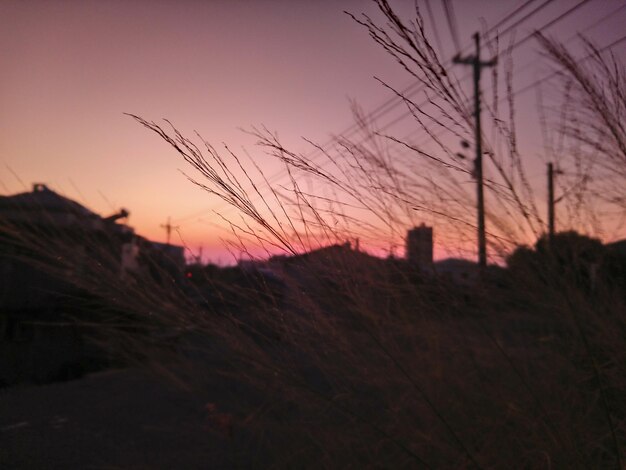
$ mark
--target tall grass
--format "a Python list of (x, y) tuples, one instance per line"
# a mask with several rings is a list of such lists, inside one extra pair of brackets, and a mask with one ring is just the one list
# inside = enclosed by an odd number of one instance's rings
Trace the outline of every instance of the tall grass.
[[(418, 10), (414, 24), (402, 21), (384, 0), (377, 1), (388, 27), (365, 17), (355, 19), (414, 77), (424, 82), (427, 101), (424, 105), (398, 92), (414, 119), (435, 142), (437, 150), (429, 150), (381, 131), (355, 108), (362, 135), (354, 139), (339, 138), (330, 149), (311, 143), (319, 158), (313, 159), (285, 148), (276, 136), (264, 129), (254, 130), (261, 148), (284, 164), (289, 183), (272, 186), (260, 167), (227, 149), (219, 150), (197, 136), (198, 144), (175, 129), (132, 116), (173, 148), (193, 172), (189, 179), (238, 211), (228, 222), (242, 251), (250, 251), (251, 245), (287, 255), (262, 265), (274, 274), (235, 268), (211, 273), (195, 285), (183, 286), (167, 278), (157, 287), (149, 276), (124, 281), (103, 263), (89, 263), (72, 281), (103, 298), (120, 313), (99, 324), (100, 337), (133, 358), (146, 362), (202, 393), (229, 420), (220, 420), (225, 440), (234, 446), (233, 466), (254, 453), (259, 466), (289, 467), (478, 468), (622, 468), (626, 387), (623, 363), (626, 310), (623, 287), (609, 274), (592, 277), (589, 272), (609, 266), (602, 258), (610, 256), (601, 245), (591, 260), (578, 248), (564, 261), (541, 244), (512, 256), (511, 270), (489, 273), (479, 282), (459, 284), (393, 257), (383, 259), (342, 244), (355, 238), (378, 253), (398, 247), (407, 228), (428, 216), (441, 242), (462, 247), (474, 238), (472, 195), (465, 189), (472, 172), (437, 134), (441, 129), (452, 129), (462, 138), (472, 134), (471, 116), (458, 82), (446, 73), (428, 39)], [(499, 145), (485, 143), (489, 151), (489, 238), (491, 251), (504, 258), (519, 245), (541, 235), (544, 226), (517, 147), (512, 110), (508, 123), (498, 119)], [(70, 273), (77, 269), (70, 256), (60, 256), (56, 265)], [(314, 181), (315, 192), (303, 189), (302, 175)], [(34, 237), (23, 242), (50, 252)]]
[[(276, 413), (254, 414), (259, 433), (274, 431), (290, 440), (271, 461), (280, 467), (308, 461), (327, 466), (450, 467), (606, 468), (621, 467), (624, 442), (623, 368), (619, 365), (624, 353), (624, 307), (623, 287), (608, 276), (593, 277), (589, 273), (605, 264), (600, 258), (589, 259), (576, 245), (565, 261), (542, 245), (529, 252), (534, 262), (515, 264), (511, 271), (470, 287), (456, 285), (440, 277), (431, 277), (401, 262), (375, 260), (354, 250), (339, 250), (296, 258), (279, 269), (288, 294), (270, 307), (256, 309), (253, 301), (232, 315), (249, 317), (248, 325), (258, 325), (254, 340), (236, 353), (252, 360), (258, 388), (272, 378), (274, 397), (260, 407)], [(190, 179), (236, 208), (246, 217), (230, 227), (261, 245), (278, 248), (293, 256), (321, 246), (359, 237), (368, 246), (394, 245), (405, 229), (426, 215), (435, 222), (442, 243), (458, 243), (473, 237), (472, 199), (463, 184), (471, 173), (437, 132), (452, 129), (460, 139), (472, 134), (472, 120), (461, 88), (444, 69), (426, 36), (419, 12), (414, 23), (404, 23), (383, 0), (379, 3), (388, 25), (383, 28), (367, 17), (355, 18), (425, 88), (426, 101), (422, 103), (396, 90), (410, 113), (435, 143), (436, 151), (428, 151), (378, 129), (354, 108), (361, 135), (354, 139), (340, 138), (329, 149), (311, 143), (319, 159), (288, 150), (269, 130), (254, 130), (261, 148), (284, 164), (291, 184), (260, 190), (267, 179), (260, 168), (245, 163), (228, 149), (224, 155), (205, 142), (203, 151), (173, 127), (167, 129), (138, 117), (134, 118), (168, 142), (204, 179)], [(543, 232), (544, 225), (516, 143), (513, 98), (508, 96), (509, 120), (503, 120), (490, 108), (500, 140), (497, 146), (487, 141), (490, 241), (492, 251), (503, 255)], [(299, 184), (303, 175), (314, 180), (317, 193), (305, 192)], [(569, 195), (572, 199), (590, 197), (575, 184)], [(510, 94), (511, 68), (505, 54), (505, 74)], [(568, 237), (557, 237), (559, 243), (569, 247)], [(410, 151), (411, 160), (402, 158), (400, 150)]]

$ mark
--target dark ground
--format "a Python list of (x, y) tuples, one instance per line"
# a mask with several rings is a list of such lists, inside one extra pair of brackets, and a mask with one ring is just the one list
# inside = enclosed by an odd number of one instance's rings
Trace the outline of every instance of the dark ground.
[(0, 469), (111, 469), (116, 468), (149, 469), (197, 469), (230, 467), (234, 445), (231, 438), (221, 436), (219, 431), (209, 418), (205, 401), (193, 394), (164, 381), (146, 372), (130, 369), (110, 371), (91, 375), (79, 380), (42, 386), (5, 388), (0, 390)]

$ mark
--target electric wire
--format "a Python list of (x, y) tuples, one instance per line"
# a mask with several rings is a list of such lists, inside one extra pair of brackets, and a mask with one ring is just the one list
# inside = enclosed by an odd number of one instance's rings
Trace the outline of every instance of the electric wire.
[[(532, 38), (537, 31), (541, 32), (546, 29), (563, 20), (589, 2), (591, 0), (582, 0), (575, 5), (571, 7), (539, 28), (518, 41), (509, 49), (511, 52)], [(369, 116), (376, 115), (378, 110), (381, 109), (377, 118), (387, 114), (398, 106), (405, 103), (404, 98), (395, 96), (374, 110)], [(537, 13), (555, 0), (547, 0), (530, 12), (526, 14), (523, 18), (515, 22), (498, 34), (505, 35)], [(202, 210), (181, 218), (175, 219), (175, 223), (180, 223), (210, 212), (214, 212), (218, 209), (226, 206), (226, 212), (233, 208), (225, 204), (227, 203), (221, 203), (208, 209)], [(350, 135), (359, 130), (357, 125), (351, 125), (347, 132), (338, 137), (332, 139), (319, 148), (324, 149), (341, 138), (347, 138), (344, 134), (347, 133)], [(380, 131), (384, 131), (407, 117), (412, 113), (407, 111), (380, 128)], [(510, 19), (514, 17), (513, 11), (488, 30), (481, 36), (486, 37), (490, 33)], [(284, 170), (267, 178), (269, 183), (276, 182), (276, 177), (281, 177), (286, 175), (286, 171)], [(321, 156), (321, 150), (316, 149), (307, 156), (313, 162), (316, 156)], [(519, 13), (536, 0), (529, 0), (514, 11)], [(424, 89), (422, 85), (416, 90), (409, 92), (412, 95)], [(459, 80), (462, 81), (470, 77), (472, 73), (468, 73)], [(385, 109), (393, 101), (398, 101), (390, 107), (392, 108)], [(252, 202), (258, 201), (259, 197), (251, 198)], [(404, 89), (406, 90), (412, 88), (415, 84)], [(446, 61), (446, 65), (450, 65), (450, 61)], [(398, 94), (404, 95), (404, 90)], [(494, 39), (487, 39), (488, 43)], [(426, 104), (426, 101), (417, 106)], [(446, 129), (443, 129), (443, 135)]]
[[(394, 94), (387, 100), (378, 106), (366, 116), (366, 120), (375, 120), (380, 118), (399, 106), (404, 104), (403, 100)], [(528, 6), (536, 0), (527, 0), (526, 2), (507, 15), (486, 31), (483, 36), (485, 36), (504, 24), (522, 11)], [(347, 138), (359, 130), (358, 124), (353, 124), (339, 134), (339, 137), (334, 137), (322, 144), (320, 148), (326, 148), (337, 141), (340, 138)], [(214, 205), (207, 209), (201, 210), (188, 215), (172, 220), (176, 223), (184, 222), (212, 211), (217, 208), (225, 206), (220, 203), (217, 207)], [(424, 87), (420, 82), (414, 82), (405, 88), (399, 93), (405, 96), (409, 96), (421, 91)], [(287, 171), (282, 170), (268, 177), (268, 182), (272, 183), (285, 176)], [(538, 12), (554, 0), (548, 0), (523, 18), (526, 20)], [(314, 150), (307, 157), (313, 159), (320, 154), (320, 151)], [(472, 75), (468, 74), (461, 79), (462, 81)], [(444, 65), (450, 65), (452, 60), (448, 60)], [(500, 34), (507, 34), (508, 29)], [(412, 89), (418, 87), (418, 91)], [(463, 49), (467, 50), (470, 46)]]

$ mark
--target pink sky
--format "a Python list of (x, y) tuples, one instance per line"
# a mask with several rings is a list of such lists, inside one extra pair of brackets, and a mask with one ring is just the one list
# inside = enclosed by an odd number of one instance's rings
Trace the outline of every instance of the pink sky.
[[(39, 181), (104, 215), (125, 206), (132, 213), (129, 222), (140, 234), (161, 241), (166, 237), (160, 226), (171, 216), (185, 242), (194, 248), (202, 245), (208, 260), (226, 262), (231, 258), (219, 239), (227, 234), (214, 226), (223, 224), (209, 210), (224, 207), (187, 181), (178, 169), (188, 170), (169, 147), (122, 113), (136, 113), (152, 121), (167, 118), (188, 135), (195, 130), (216, 146), (226, 141), (233, 150), (246, 147), (269, 176), (279, 170), (253, 147), (253, 140), (238, 129), (261, 124), (278, 133), (286, 144), (297, 150), (307, 149), (301, 135), (322, 142), (352, 125), (348, 99), (355, 98), (367, 112), (391, 97), (372, 76), (378, 76), (401, 88), (410, 83), (409, 78), (343, 11), (376, 13), (370, 1), (231, 1), (5, 1), (0, 4), (0, 39), (1, 43), (0, 106), (0, 192), (6, 194), (25, 190), (14, 173), (27, 185)], [(481, 17), (490, 25), (524, 2), (509, 0), (455, 0), (454, 4), (461, 42), (468, 45), (472, 33), (481, 28)], [(525, 157), (529, 162), (533, 179), (540, 193), (545, 185), (534, 93), (530, 93), (520, 102), (518, 124)], [(594, 24), (623, 3), (617, 0), (593, 0), (547, 32), (563, 41)], [(539, 57), (538, 45), (531, 41), (514, 53), (518, 88), (546, 74), (549, 65)], [(626, 8), (585, 32), (601, 46), (621, 36), (626, 22)], [(538, 15), (517, 28), (518, 39), (578, 2), (556, 1)], [(456, 52), (440, 2), (431, 1), (445, 58)], [(413, 1), (396, 1), (399, 11), (407, 15)], [(403, 112), (400, 106), (381, 120), (381, 126)], [(624, 44), (614, 51), (624, 58)], [(447, 253), (445, 247), (436, 247), (440, 255)]]

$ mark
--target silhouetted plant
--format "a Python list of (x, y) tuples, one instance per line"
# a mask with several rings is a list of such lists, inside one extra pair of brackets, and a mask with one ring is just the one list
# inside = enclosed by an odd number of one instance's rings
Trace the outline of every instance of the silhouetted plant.
[[(425, 88), (425, 105), (394, 89), (418, 124), (437, 145), (437, 154), (379, 130), (355, 108), (355, 116), (361, 130), (360, 139), (338, 138), (331, 148), (311, 143), (322, 161), (289, 150), (267, 129), (253, 129), (261, 148), (284, 164), (289, 185), (262, 187), (268, 180), (260, 167), (246, 164), (226, 147), (223, 154), (204, 141), (204, 151), (175, 129), (132, 116), (171, 145), (205, 180), (189, 179), (240, 211), (244, 218), (230, 223), (245, 251), (245, 238), (271, 250), (278, 249), (295, 258), (272, 265), (284, 284), (284, 294), (271, 308), (250, 302), (228, 315), (237, 328), (224, 330), (210, 319), (196, 330), (224, 346), (231, 379), (266, 397), (262, 390), (271, 390), (271, 396), (243, 421), (262, 434), (276, 432), (290, 439), (272, 461), (284, 467), (313, 458), (318, 465), (457, 467), (509, 467), (513, 460), (521, 467), (580, 468), (619, 466), (624, 448), (624, 406), (619, 397), (626, 386), (618, 358), (623, 357), (624, 303), (614, 303), (616, 288), (606, 283), (589, 289), (594, 265), (603, 250), (600, 242), (569, 233), (559, 235), (549, 251), (543, 238), (533, 250), (517, 250), (511, 257), (510, 282), (478, 284), (469, 289), (436, 277), (416, 276), (406, 264), (376, 260), (343, 244), (345, 238), (392, 246), (407, 227), (413, 225), (418, 210), (433, 216), (446, 241), (463, 242), (473, 228), (472, 199), (461, 184), (471, 173), (437, 134), (438, 129), (452, 130), (462, 139), (471, 134), (472, 123), (463, 93), (440, 62), (426, 35), (418, 9), (414, 23), (402, 21), (384, 0), (376, 1), (388, 25), (382, 27), (368, 17), (353, 18)], [(539, 237), (545, 225), (540, 216), (517, 148), (513, 117), (507, 122), (496, 119), (493, 124), (506, 138), (507, 152), (496, 154), (486, 141), (487, 154), (493, 173), (487, 179), (491, 247), (504, 255), (533, 235)], [(302, 174), (315, 179), (318, 193), (305, 192), (298, 182)], [(335, 244), (333, 251), (314, 254), (316, 249)], [(419, 161), (401, 158), (400, 148)]]
[[(561, 154), (556, 156), (569, 171), (562, 179), (577, 190), (577, 194), (569, 200), (575, 212), (582, 206), (592, 207), (596, 211), (606, 211), (602, 206), (608, 205), (617, 212), (613, 219), (626, 210), (626, 200), (623, 189), (626, 183), (626, 133), (623, 123), (623, 117), (626, 113), (626, 71), (612, 53), (584, 38), (585, 54), (583, 58), (577, 57), (562, 44), (538, 32), (537, 38), (546, 54), (555, 64), (565, 91), (562, 102), (558, 102), (558, 111), (554, 113), (554, 129), (562, 139), (560, 146)], [(601, 225), (595, 217), (593, 223)]]
[[(492, 173), (488, 176), (490, 247), (500, 255), (511, 254), (511, 271), (494, 275), (499, 282), (456, 283), (393, 258), (383, 260), (345, 242), (359, 237), (363, 246), (394, 247), (423, 213), (433, 217), (444, 242), (462, 244), (473, 238), (473, 199), (464, 186), (472, 174), (436, 132), (450, 128), (463, 139), (471, 135), (471, 118), (460, 85), (448, 74), (427, 38), (419, 9), (413, 23), (398, 17), (385, 0), (376, 1), (388, 26), (381, 26), (368, 17), (354, 18), (426, 89), (427, 107), (396, 91), (415, 120), (436, 144), (436, 153), (381, 131), (355, 108), (360, 138), (338, 138), (330, 149), (310, 142), (322, 161), (289, 150), (267, 129), (253, 129), (261, 148), (284, 164), (288, 184), (271, 186), (261, 168), (226, 148), (219, 150), (203, 140), (198, 145), (175, 129), (132, 116), (170, 145), (196, 173), (189, 179), (239, 212), (228, 221), (243, 252), (252, 244), (286, 256), (223, 270), (194, 268), (188, 284), (156, 283), (147, 276), (124, 282), (104, 265), (89, 264), (79, 277), (71, 257), (56, 259), (56, 271), (69, 270), (78, 285), (111, 301), (124, 314), (121, 326), (112, 321), (101, 328), (111, 336), (111, 345), (208, 395), (207, 411), (219, 434), (243, 452), (253, 448), (259, 452), (260, 465), (283, 467), (500, 468), (604, 468), (620, 466), (624, 443), (626, 381), (623, 366), (626, 311), (620, 289), (608, 283), (587, 288), (600, 243), (574, 234), (559, 235), (549, 251), (542, 238), (533, 249), (513, 249), (544, 230), (515, 140), (514, 121), (493, 123), (507, 138), (507, 151), (499, 155), (485, 142)], [(569, 265), (580, 263), (587, 279), (563, 275)], [(299, 179), (304, 175), (315, 180), (315, 194), (303, 189)], [(42, 251), (49, 249), (35, 236), (23, 242)], [(258, 446), (240, 437), (251, 431)], [(61, 244), (59, 253), (70, 252)]]

